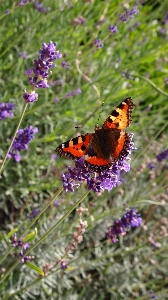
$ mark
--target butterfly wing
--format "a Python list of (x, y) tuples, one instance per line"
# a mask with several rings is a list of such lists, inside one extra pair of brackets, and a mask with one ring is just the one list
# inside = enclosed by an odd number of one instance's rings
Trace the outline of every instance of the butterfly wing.
[(126, 156), (128, 155), (130, 146), (131, 135), (127, 133), (123, 130), (113, 129), (98, 129), (93, 136), (91, 141), (88, 146), (86, 150), (85, 157), (85, 162), (87, 166), (91, 169), (95, 171), (100, 171), (104, 169), (108, 169), (111, 166), (116, 162), (122, 159)]
[(56, 148), (56, 152), (61, 156), (67, 156), (73, 159), (78, 159), (85, 155), (86, 150), (89, 143), (91, 139), (92, 135), (93, 134), (86, 134), (84, 135), (83, 135), (73, 138), (66, 142), (60, 145)]
[(134, 104), (133, 105), (132, 98), (130, 97), (125, 99), (124, 99), (115, 110), (113, 110), (108, 118), (107, 118), (102, 127), (104, 129), (108, 129), (112, 128), (119, 129), (124, 129), (128, 127), (131, 121), (131, 115)]

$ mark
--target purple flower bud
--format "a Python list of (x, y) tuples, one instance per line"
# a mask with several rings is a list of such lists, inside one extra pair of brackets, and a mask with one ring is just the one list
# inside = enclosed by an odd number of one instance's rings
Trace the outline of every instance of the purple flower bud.
[(67, 61), (62, 61), (62, 67), (65, 69), (69, 69), (70, 65)]
[(5, 13), (7, 16), (10, 12), (10, 11), (9, 9), (5, 10), (4, 14)]
[(163, 151), (157, 155), (157, 158), (158, 162), (162, 162), (163, 160), (168, 159), (168, 149), (167, 149)]
[(124, 23), (125, 23), (130, 19), (125, 15), (127, 14), (124, 14), (120, 15), (120, 20)]
[(113, 25), (110, 25), (109, 28), (110, 31), (114, 34), (118, 33), (118, 31), (117, 26)]
[(55, 160), (57, 156), (56, 154), (52, 154), (51, 156), (51, 160)]
[(38, 2), (37, 3), (36, 1), (35, 6), (39, 12), (44, 13), (49, 11), (52, 9), (50, 7), (44, 8), (43, 4)]
[(18, 130), (17, 135), (14, 141), (11, 149), (8, 155), (8, 158), (11, 158), (18, 162), (19, 160), (20, 162), (21, 157), (19, 153), (23, 150), (27, 150), (28, 149), (28, 145), (30, 142), (34, 137), (34, 133), (38, 132), (38, 128), (37, 127), (33, 128), (34, 127), (30, 126), (24, 129), (20, 129)]
[(25, 252), (26, 250), (27, 249), (29, 245), (27, 241), (26, 243), (23, 244), (23, 248)]
[(33, 209), (30, 215), (26, 216), (31, 220), (38, 214), (40, 210), (38, 209)]
[(58, 103), (60, 102), (59, 98), (56, 96), (53, 100), (53, 102)]
[(106, 234), (106, 235), (111, 241), (112, 242), (116, 242), (118, 241), (117, 236), (124, 235), (126, 234), (126, 229), (131, 227), (135, 227), (139, 226), (142, 221), (140, 214), (137, 214), (135, 209), (134, 208), (132, 209), (128, 209), (125, 215), (119, 220), (114, 221), (114, 224), (111, 226)]
[(30, 103), (34, 102), (38, 100), (38, 94), (34, 91), (32, 91), (28, 93), (25, 88), (24, 92), (23, 97), (26, 103)]
[(22, 51), (24, 52), (19, 52), (18, 55), (24, 59), (27, 59), (26, 51)]
[(134, 6), (131, 11), (133, 15), (135, 15), (139, 13), (139, 11), (137, 7), (138, 6)]
[(3, 119), (5, 119), (9, 117), (13, 117), (14, 115), (12, 111), (14, 110), (15, 106), (15, 104), (9, 102), (7, 103), (2, 103), (4, 102), (0, 103), (0, 120)]
[(66, 94), (66, 98), (74, 97), (75, 96), (81, 93), (82, 93), (82, 92), (80, 88), (77, 89), (72, 91)]
[(95, 42), (97, 50), (98, 49), (102, 48), (104, 45), (101, 40), (102, 39), (96, 39)]

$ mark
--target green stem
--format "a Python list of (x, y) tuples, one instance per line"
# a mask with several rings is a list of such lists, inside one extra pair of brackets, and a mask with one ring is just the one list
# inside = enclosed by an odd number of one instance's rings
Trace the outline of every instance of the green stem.
[[(55, 194), (54, 195), (51, 199), (44, 207), (36, 216), (32, 221), (26, 228), (23, 232), (19, 237), (19, 239), (24, 236), (24, 235), (28, 229), (31, 229), (29, 228), (33, 226), (33, 225), (45, 211), (52, 203), (59, 194), (63, 191), (63, 187)], [(13, 248), (14, 247), (10, 247), (10, 248), (5, 254), (5, 255), (0, 258), (0, 263), (2, 263), (5, 258), (9, 255)]]
[(1, 174), (3, 169), (9, 153), (11, 149), (12, 146), (17, 134), (17, 132), (20, 126), (24, 116), (26, 109), (28, 105), (28, 103), (25, 103), (24, 106), (19, 122), (16, 129), (13, 137), (8, 149), (4, 159), (0, 168), (0, 174)]
[(71, 206), (71, 207), (65, 215), (54, 225), (43, 235), (41, 239), (40, 239), (30, 248), (28, 250), (25, 254), (26, 255), (30, 252), (45, 239), (52, 231), (56, 229), (56, 227), (58, 227), (69, 215), (84, 199), (88, 194), (89, 192), (88, 190), (75, 204)]
[[(36, 242), (33, 246), (26, 251), (25, 256), (30, 252), (44, 240), (56, 227), (60, 225), (73, 210), (82, 202), (84, 198), (88, 195), (89, 191), (87, 191), (75, 204), (71, 206), (71, 207), (65, 215), (54, 225)], [(9, 269), (3, 277), (0, 282), (0, 285), (3, 282), (6, 277), (10, 275), (10, 274), (16, 266), (20, 263), (20, 259), (18, 259)], [(50, 200), (54, 200), (56, 198), (54, 197)], [(32, 223), (34, 223), (33, 221)], [(51, 204), (51, 201), (50, 202)], [(38, 218), (38, 215), (37, 216)]]
[(156, 85), (149, 79), (144, 76), (140, 75), (136, 73), (132, 74), (131, 75), (131, 76), (140, 78), (144, 80), (149, 83), (153, 88), (154, 86), (154, 90), (155, 89), (160, 93), (166, 96), (167, 97), (168, 97), (168, 93), (165, 92)]

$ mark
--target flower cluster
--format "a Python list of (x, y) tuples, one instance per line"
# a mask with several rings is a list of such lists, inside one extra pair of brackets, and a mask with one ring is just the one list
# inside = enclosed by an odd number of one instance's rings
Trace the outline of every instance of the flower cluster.
[(45, 8), (42, 3), (36, 2), (35, 5), (36, 8), (39, 12), (44, 13), (45, 13), (51, 10), (51, 8), (49, 7)]
[(19, 129), (17, 133), (17, 136), (14, 141), (12, 145), (12, 147), (8, 155), (8, 158), (11, 158), (18, 162), (20, 161), (21, 157), (20, 153), (22, 150), (26, 150), (28, 149), (28, 145), (30, 142), (34, 137), (34, 133), (38, 132), (38, 128), (37, 127), (33, 128), (32, 126), (28, 126), (27, 128), (23, 129)]
[(18, 4), (20, 6), (24, 6), (28, 4), (30, 2), (34, 2), (36, 0), (20, 0)]
[(72, 91), (66, 94), (66, 98), (74, 97), (75, 96), (81, 93), (82, 93), (82, 92), (80, 88), (77, 89)]
[(150, 290), (149, 292), (151, 300), (152, 299), (156, 299), (156, 295), (155, 295), (153, 290)]
[(118, 33), (118, 31), (117, 26), (113, 25), (110, 25), (109, 28), (110, 32), (114, 34)]
[[(92, 190), (95, 192), (100, 192), (106, 190), (111, 191), (115, 186), (116, 188), (117, 184), (121, 182), (121, 178), (120, 178), (122, 170), (123, 171), (127, 172), (130, 170), (130, 166), (127, 162), (131, 159), (128, 157), (131, 152), (131, 150), (135, 149), (132, 140), (132, 134), (130, 134), (130, 143), (124, 157), (120, 160), (114, 163), (109, 169), (99, 172), (95, 172), (91, 170), (86, 166), (85, 165), (84, 156), (79, 159), (80, 160), (75, 160), (75, 168), (68, 167), (68, 172), (62, 175), (62, 180), (65, 193), (69, 191), (74, 192), (74, 186), (78, 187), (80, 185), (79, 182), (86, 182), (87, 188), (88, 190)], [(79, 181), (76, 184), (75, 181)]]
[(12, 247), (22, 247), (22, 248), (19, 253), (20, 259), (22, 263), (24, 263), (33, 259), (34, 259), (34, 256), (26, 256), (25, 253), (29, 245), (28, 242), (23, 243), (25, 242), (23, 242), (23, 238), (22, 238), (18, 240), (17, 237), (16, 232), (12, 237), (11, 239)]
[(104, 45), (101, 40), (102, 39), (96, 39), (95, 42), (96, 48), (99, 49), (103, 47)]
[(50, 81), (49, 84), (50, 87), (58, 85), (62, 85), (63, 84), (63, 80), (58, 80), (54, 81)]
[(139, 13), (138, 7), (137, 9), (137, 6), (135, 6), (131, 9), (133, 10), (126, 10), (126, 14), (124, 14), (120, 15), (120, 20), (124, 23), (128, 21), (130, 21), (128, 20), (135, 17), (133, 16)]
[(134, 208), (132, 209), (128, 209), (126, 213), (127, 214), (124, 214), (120, 220), (116, 220), (112, 226), (111, 226), (106, 234), (106, 236), (112, 241), (110, 242), (114, 242), (114, 243), (118, 241), (118, 236), (121, 236), (126, 234), (126, 229), (131, 227), (135, 227), (139, 226), (142, 221), (140, 214), (138, 214)]
[(31, 221), (34, 217), (35, 219), (35, 216), (39, 213), (39, 209), (33, 209), (32, 212), (27, 216)]
[(69, 69), (70, 65), (67, 61), (62, 61), (62, 67), (65, 69)]
[(14, 110), (15, 106), (15, 104), (9, 102), (7, 103), (2, 103), (4, 102), (0, 103), (0, 120), (2, 119), (6, 119), (8, 117), (13, 117), (14, 115), (12, 111)]
[(22, 51), (24, 52), (18, 52), (18, 55), (24, 59), (27, 59), (27, 55), (26, 51)]
[(72, 23), (74, 24), (72, 25), (84, 25), (86, 21), (86, 19), (82, 16), (80, 15), (76, 18), (74, 18)]
[(163, 160), (168, 159), (168, 149), (165, 150), (161, 152), (157, 155), (157, 160), (158, 162), (162, 162)]
[[(26, 70), (25, 74), (28, 76), (29, 83), (34, 87), (34, 90), (30, 92), (27, 92), (25, 88), (24, 92), (23, 97), (27, 104), (35, 101), (38, 99), (38, 94), (33, 91), (37, 88), (48, 88), (49, 86), (47, 80), (48, 77), (51, 72), (49, 72), (49, 69), (53, 66), (53, 62), (58, 59), (62, 57), (62, 56), (56, 48), (57, 43), (53, 43), (51, 40), (48, 45), (45, 43), (42, 44), (42, 49), (40, 49), (39, 54), (38, 60), (34, 60), (34, 68), (29, 68), (31, 69)], [(33, 72), (33, 77), (32, 75)]]

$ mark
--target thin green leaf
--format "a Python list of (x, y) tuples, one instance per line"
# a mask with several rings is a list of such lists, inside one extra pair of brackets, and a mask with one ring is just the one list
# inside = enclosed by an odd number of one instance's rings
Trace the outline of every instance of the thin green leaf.
[(44, 272), (41, 270), (43, 269), (41, 269), (37, 266), (29, 262), (25, 262), (26, 265), (30, 268), (34, 270), (41, 275), (44, 276)]
[(17, 228), (12, 230), (7, 234), (7, 236), (10, 240), (10, 237), (14, 235), (14, 233), (15, 233), (19, 230)]

